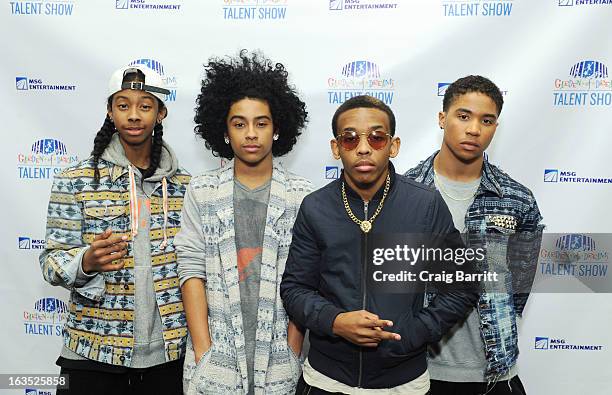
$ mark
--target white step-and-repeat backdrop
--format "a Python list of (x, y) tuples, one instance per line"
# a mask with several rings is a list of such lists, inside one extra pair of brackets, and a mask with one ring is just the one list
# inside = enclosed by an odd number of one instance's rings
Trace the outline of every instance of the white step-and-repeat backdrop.
[[(441, 134), (436, 122), (446, 85), (466, 74), (481, 74), (494, 80), (506, 96), (497, 134), (487, 153), (490, 159), (534, 191), (550, 232), (579, 234), (611, 231), (610, 201), (612, 186), (611, 146), (612, 84), (612, 0), (53, 0), (0, 0), (0, 39), (3, 43), (0, 67), (0, 102), (4, 121), (0, 172), (4, 191), (0, 198), (2, 208), (0, 302), (2, 307), (0, 373), (57, 373), (54, 363), (61, 346), (61, 331), (68, 291), (47, 285), (42, 279), (37, 257), (43, 247), (47, 199), (54, 173), (86, 157), (93, 147), (93, 139), (104, 119), (108, 77), (115, 68), (134, 62), (145, 62), (162, 73), (171, 90), (164, 136), (179, 154), (182, 164), (194, 174), (221, 164), (193, 134), (193, 111), (205, 60), (212, 56), (235, 55), (240, 48), (259, 49), (272, 59), (285, 64), (308, 107), (310, 121), (296, 148), (284, 161), (293, 170), (321, 186), (338, 176), (340, 165), (329, 154), (330, 119), (337, 106), (354, 94), (372, 94), (390, 105), (397, 115), (397, 132), (404, 142), (395, 166), (403, 172), (440, 146)], [(533, 294), (520, 325), (520, 374), (530, 395), (612, 394), (612, 295), (604, 293), (557, 294)], [(597, 244), (592, 266), (579, 274), (607, 281), (608, 250)], [(32, 389), (32, 394), (54, 394), (54, 390)], [(0, 392), (24, 394), (25, 389)]]

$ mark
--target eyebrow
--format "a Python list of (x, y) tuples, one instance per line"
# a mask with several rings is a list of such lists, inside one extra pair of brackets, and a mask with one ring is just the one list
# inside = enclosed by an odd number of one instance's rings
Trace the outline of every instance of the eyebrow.
[[(369, 127), (368, 130), (371, 131), (385, 128), (384, 125), (376, 125)], [(343, 133), (345, 131), (349, 131), (349, 132), (353, 131), (357, 131), (357, 129), (353, 127), (347, 127), (342, 129)]]
[[(459, 108), (456, 110), (456, 114), (457, 113), (461, 112), (469, 114), (473, 114), (473, 111), (470, 110), (466, 108)], [(487, 114), (483, 114), (482, 117), (486, 117), (498, 119), (496, 114), (491, 114), (485, 113)]]
[[(154, 97), (151, 96), (147, 94), (145, 94), (138, 97), (139, 100), (146, 99), (154, 101), (155, 100)], [(115, 97), (116, 100), (121, 99), (127, 100), (129, 101), (131, 99), (126, 96), (119, 95)]]
[[(246, 120), (247, 118), (247, 117), (240, 115), (233, 115), (229, 120), (230, 122), (235, 119)], [(271, 117), (270, 117), (266, 115), (262, 115), (254, 117), (255, 120), (268, 119), (266, 120), (272, 121)]]

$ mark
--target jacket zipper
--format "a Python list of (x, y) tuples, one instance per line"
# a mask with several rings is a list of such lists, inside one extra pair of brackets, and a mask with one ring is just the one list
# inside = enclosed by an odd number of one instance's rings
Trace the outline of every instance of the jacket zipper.
[[(366, 300), (367, 294), (366, 283), (367, 261), (367, 233), (363, 233), (362, 238), (363, 241), (362, 246), (362, 282), (361, 286), (362, 292), (362, 310), (366, 310)], [(359, 356), (359, 369), (358, 386), (360, 389), (362, 384), (363, 366), (363, 349), (364, 348), (360, 347)], [(368, 202), (364, 200), (364, 221), (368, 219)]]

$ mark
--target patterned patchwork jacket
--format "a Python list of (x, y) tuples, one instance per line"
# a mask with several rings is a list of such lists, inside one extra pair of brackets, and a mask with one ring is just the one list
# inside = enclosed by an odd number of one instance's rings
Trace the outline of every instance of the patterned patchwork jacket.
[[(131, 237), (128, 241), (128, 254), (122, 258), (124, 267), (117, 271), (99, 273), (85, 286), (78, 283), (77, 274), (82, 256), (95, 237), (111, 227), (114, 235), (130, 235), (130, 203), (128, 169), (104, 160), (104, 156), (99, 162), (100, 186), (93, 184), (94, 170), (92, 157), (66, 169), (54, 178), (48, 209), (46, 248), (39, 257), (44, 279), (52, 285), (59, 285), (71, 291), (69, 307), (70, 313), (63, 332), (65, 345), (74, 352), (86, 358), (104, 363), (128, 367), (131, 363), (134, 340), (134, 300), (135, 296), (134, 261)], [(180, 217), (184, 195), (191, 176), (180, 167), (175, 174), (167, 179), (168, 206), (166, 211), (167, 221), (164, 221), (162, 182), (158, 182), (151, 197), (150, 237), (154, 287), (162, 323), (166, 357), (167, 361), (179, 359), (184, 352), (187, 332), (186, 321), (181, 298), (177, 269), (176, 255), (173, 240), (180, 227)], [(164, 249), (163, 241), (164, 225), (168, 241)]]
[[(242, 313), (241, 306), (234, 223), (233, 193), (234, 187), (234, 160), (224, 167), (193, 178), (185, 199), (183, 228), (175, 240), (179, 259), (179, 274), (181, 283), (192, 277), (205, 279), (212, 345), (196, 365), (191, 340), (188, 341), (183, 374), (184, 388), (187, 394), (246, 394), (249, 388)], [(292, 238), (292, 230), (302, 199), (314, 189), (310, 182), (286, 171), (278, 161), (274, 159), (269, 201), (266, 215), (261, 265), (254, 371), (255, 394), (288, 394), (294, 392), (301, 372), (301, 364), (287, 344), (288, 318), (281, 300), (279, 289)]]
[[(487, 366), (485, 377), (488, 381), (495, 381), (501, 376), (507, 373), (516, 362), (518, 355), (518, 339), (516, 317), (522, 315), (537, 266), (537, 262), (544, 225), (540, 224), (542, 219), (535, 199), (530, 190), (484, 159), (481, 182), (473, 203), (466, 214), (467, 240), (468, 245), (473, 248), (484, 248), (486, 252), (486, 260), (480, 269), (500, 273), (503, 280), (492, 289), (487, 289), (481, 294), (477, 307), (480, 317), (481, 336), (484, 343)], [(435, 189), (433, 161), (437, 152), (404, 174)]]

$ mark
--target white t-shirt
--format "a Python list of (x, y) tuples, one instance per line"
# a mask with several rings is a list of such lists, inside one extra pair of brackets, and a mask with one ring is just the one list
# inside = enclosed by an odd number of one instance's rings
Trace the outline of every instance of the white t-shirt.
[(427, 370), (420, 376), (409, 382), (392, 388), (380, 389), (368, 389), (352, 387), (328, 377), (314, 369), (309, 363), (307, 358), (303, 368), (303, 373), (304, 381), (309, 385), (323, 390), (329, 392), (333, 392), (354, 395), (425, 395), (430, 390), (430, 378)]

